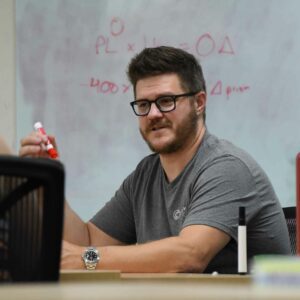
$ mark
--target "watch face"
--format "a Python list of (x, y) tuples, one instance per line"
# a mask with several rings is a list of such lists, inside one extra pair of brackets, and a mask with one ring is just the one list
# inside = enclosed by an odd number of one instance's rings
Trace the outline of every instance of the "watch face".
[(93, 250), (87, 250), (85, 254), (85, 258), (89, 261), (96, 261), (98, 260), (98, 256), (96, 252)]

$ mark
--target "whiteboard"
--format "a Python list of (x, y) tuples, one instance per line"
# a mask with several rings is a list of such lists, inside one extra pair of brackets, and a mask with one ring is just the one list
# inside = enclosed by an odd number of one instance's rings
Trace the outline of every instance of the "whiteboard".
[(88, 219), (109, 200), (124, 179), (144, 156), (150, 153), (138, 131), (138, 122), (128, 103), (133, 100), (132, 89), (126, 77), (126, 71), (129, 60), (143, 48), (161, 45), (169, 45), (182, 48), (195, 55), (202, 65), (207, 84), (207, 125), (210, 132), (231, 141), (249, 152), (259, 163), (270, 177), (282, 205), (287, 206), (295, 204), (295, 157), (300, 148), (300, 140), (297, 127), (300, 113), (299, 91), (300, 65), (299, 61), (300, 45), (300, 1), (260, 0), (206, 0), (151, 0), (106, 0), (92, 1), (66, 0), (62, 1), (16, 0), (16, 56), (17, 140), (31, 132), (34, 121), (42, 121), (48, 133), (56, 136), (61, 159), (65, 165), (67, 174), (66, 195), (72, 206), (84, 220)]

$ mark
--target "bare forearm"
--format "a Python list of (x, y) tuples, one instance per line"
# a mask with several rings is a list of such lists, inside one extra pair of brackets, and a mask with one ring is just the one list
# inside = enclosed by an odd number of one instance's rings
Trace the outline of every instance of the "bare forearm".
[(101, 254), (101, 258), (98, 267), (100, 269), (117, 269), (123, 272), (201, 272), (205, 269), (206, 265), (199, 254), (200, 253), (193, 253), (193, 248), (186, 245), (177, 237), (171, 237), (162, 240), (140, 245), (124, 246), (111, 246), (99, 248)]
[[(230, 241), (230, 236), (215, 228), (203, 225), (193, 225), (185, 228), (181, 231), (179, 236), (171, 237), (139, 245), (121, 246), (109, 244), (104, 245), (100, 243), (98, 248), (100, 255), (100, 260), (97, 266), (98, 269), (117, 269), (126, 272), (203, 272), (212, 258)], [(64, 269), (77, 269), (84, 268), (81, 255), (85, 248), (73, 244), (65, 243), (63, 249), (62, 263), (61, 266)]]
[[(110, 246), (98, 247), (100, 255), (100, 261), (97, 267), (98, 269), (113, 270), (119, 270), (122, 272), (152, 273), (167, 272), (202, 272), (206, 266), (199, 256), (199, 253), (195, 253), (190, 247), (186, 245), (177, 237), (173, 237), (141, 245), (123, 246)], [(61, 266), (64, 269), (82, 269), (84, 266), (81, 256), (85, 248), (71, 244), (65, 244), (64, 249), (64, 254)]]
[(87, 246), (90, 244), (89, 233), (87, 226), (87, 225), (72, 209), (67, 202), (66, 200), (65, 202), (64, 222), (64, 226), (63, 239), (75, 244), (83, 246)]

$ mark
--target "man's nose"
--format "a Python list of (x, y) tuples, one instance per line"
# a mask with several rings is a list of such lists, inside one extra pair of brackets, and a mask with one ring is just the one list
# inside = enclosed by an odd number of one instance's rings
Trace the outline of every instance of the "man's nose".
[(158, 108), (155, 102), (152, 102), (150, 108), (149, 112), (147, 116), (147, 117), (151, 119), (152, 118), (162, 117), (163, 115), (163, 114)]

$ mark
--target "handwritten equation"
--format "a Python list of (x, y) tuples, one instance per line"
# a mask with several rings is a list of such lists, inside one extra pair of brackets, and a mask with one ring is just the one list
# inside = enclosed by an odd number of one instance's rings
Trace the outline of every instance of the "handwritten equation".
[[(112, 81), (106, 80), (102, 80), (92, 77), (88, 84), (80, 84), (92, 89), (98, 94), (115, 94), (120, 93), (124, 94), (128, 92), (131, 86), (130, 84), (126, 83), (116, 83)], [(219, 80), (208, 89), (208, 94), (212, 96), (223, 96), (225, 95), (227, 99), (233, 94), (237, 94), (237, 93), (241, 94), (245, 92), (251, 88), (247, 85), (229, 85), (223, 84), (222, 80)]]
[[(95, 47), (95, 55), (106, 54), (118, 54), (123, 51), (132, 52), (134, 53), (138, 50), (147, 47), (154, 47), (166, 44), (166, 42), (159, 42), (155, 36), (150, 38), (145, 35), (142, 36), (142, 41), (141, 43), (130, 41), (126, 41), (125, 44), (120, 47), (116, 40), (118, 37), (122, 37), (125, 32), (125, 23), (121, 18), (113, 17), (110, 23), (110, 31), (109, 35), (105, 35), (101, 34), (96, 38)], [(217, 40), (209, 33), (203, 33), (196, 37), (195, 41), (191, 42), (183, 41), (174, 46), (193, 53), (201, 57), (206, 57), (214, 53), (226, 55), (234, 55), (235, 53), (230, 37), (226, 35), (219, 40)]]
[[(109, 27), (109, 32), (107, 35), (101, 34), (96, 37), (94, 54), (98, 57), (105, 55), (112, 55), (119, 54), (125, 51), (133, 54), (139, 50), (146, 47), (155, 47), (166, 43), (161, 42), (155, 37), (150, 38), (146, 35), (142, 35), (142, 42), (133, 42), (126, 38), (126, 26), (124, 21), (118, 17), (113, 17), (110, 22)], [(227, 33), (222, 37), (214, 38), (212, 34), (206, 32), (201, 34), (192, 42), (182, 41), (173, 46), (180, 48), (202, 58), (207, 57), (214, 54), (223, 55), (223, 57), (236, 55), (236, 50), (234, 49), (231, 37)], [(97, 94), (113, 95), (119, 93), (124, 94), (128, 92), (131, 86), (129, 83), (117, 83), (113, 81), (105, 79), (90, 77), (87, 82), (80, 85), (94, 90)], [(248, 91), (250, 88), (249, 84), (225, 84), (222, 80), (218, 80), (207, 89), (207, 93), (212, 96), (219, 96), (228, 99), (235, 94), (242, 94)]]

